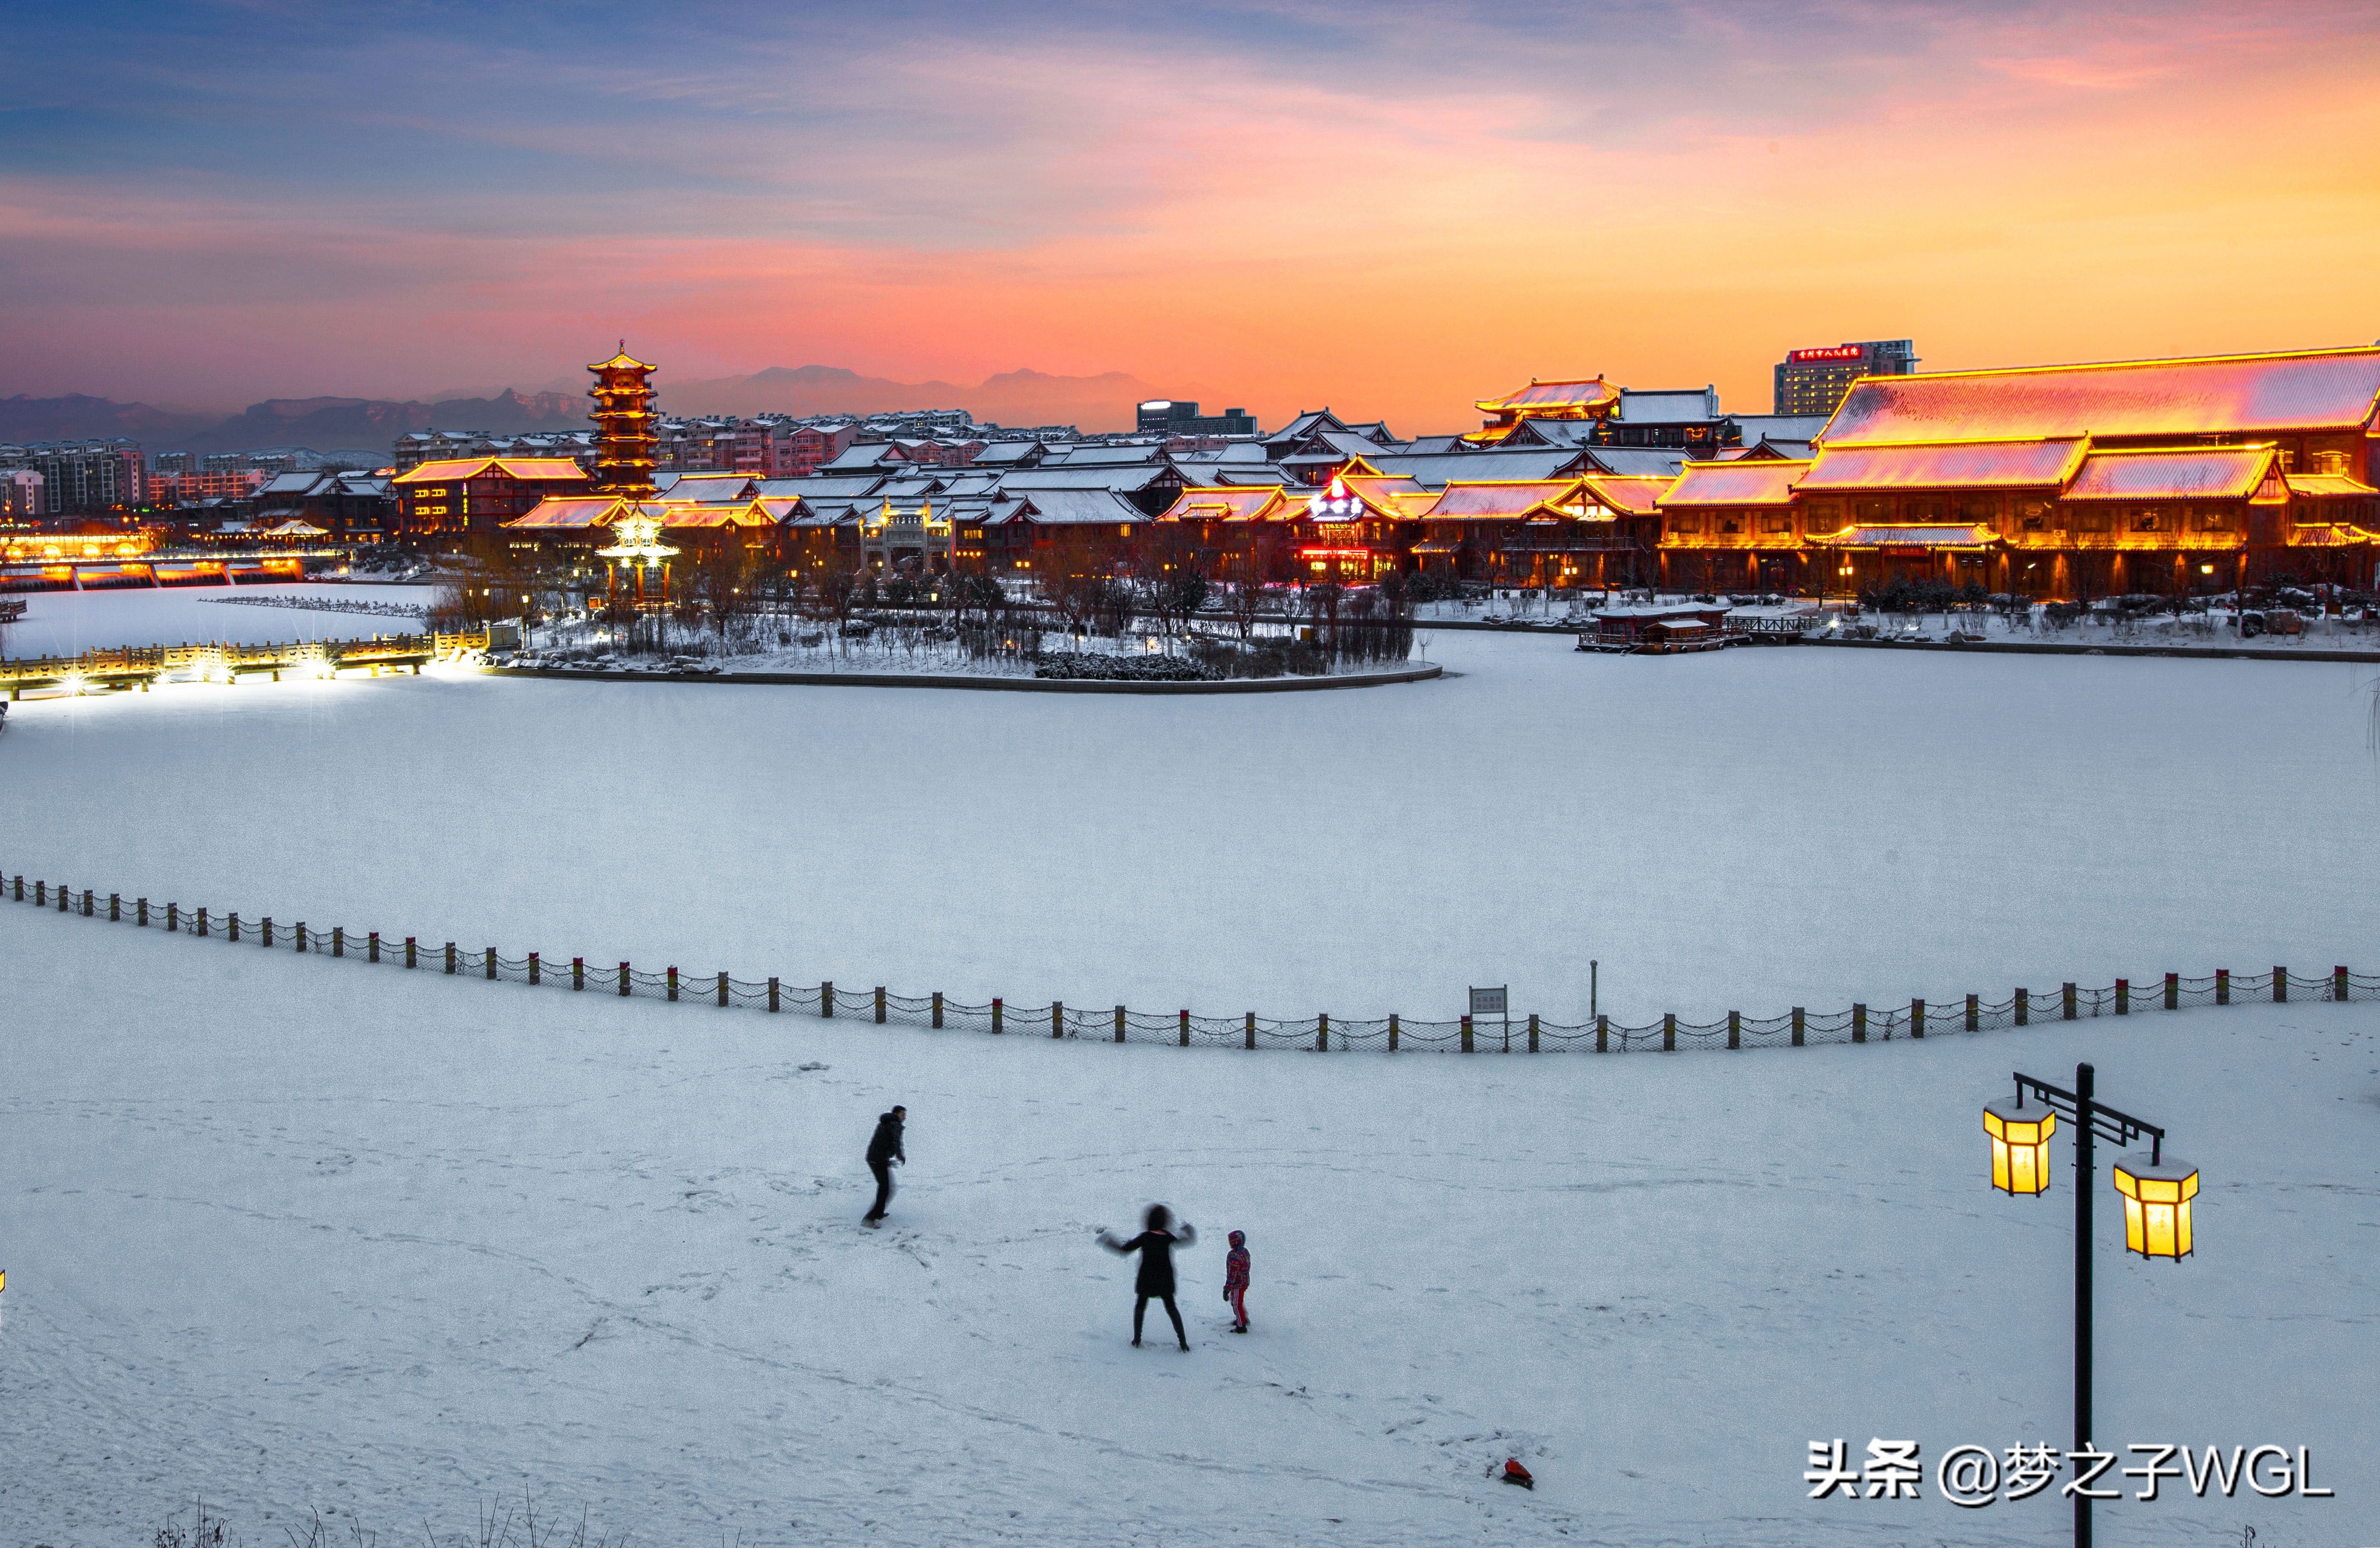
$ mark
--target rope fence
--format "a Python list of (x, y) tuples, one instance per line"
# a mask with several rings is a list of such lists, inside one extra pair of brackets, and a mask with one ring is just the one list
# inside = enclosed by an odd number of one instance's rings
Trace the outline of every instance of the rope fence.
[(727, 972), (688, 974), (673, 965), (658, 972), (580, 958), (506, 957), (496, 948), (295, 924), (105, 893), (17, 874), (0, 886), (5, 901), (210, 941), (541, 988), (896, 1025), (1064, 1039), (1260, 1049), (1619, 1053), (1888, 1042), (2066, 1021), (2248, 1003), (2380, 998), (2380, 974), (2359, 974), (2343, 965), (2310, 975), (2277, 964), (2269, 972), (2188, 976), (2173, 973), (2097, 987), (2065, 983), (2050, 993), (2015, 988), (2006, 999), (1924, 1000), (1813, 1013), (1801, 1007), (1764, 1019), (1731, 1010), (1720, 1021), (1690, 1023), (1670, 1013), (1645, 1025), (1621, 1025), (1605, 1014), (1577, 1025), (1549, 1022), (1537, 1015), (1447, 1020), (1300, 1018), (1135, 1011), (1124, 1006), (964, 1004), (939, 993), (911, 998), (878, 986), (866, 988), (736, 978)]

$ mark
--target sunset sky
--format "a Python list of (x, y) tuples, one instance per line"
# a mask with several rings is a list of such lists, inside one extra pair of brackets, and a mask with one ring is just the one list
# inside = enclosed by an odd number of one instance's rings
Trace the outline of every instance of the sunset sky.
[(2380, 6), (2330, 3), (2086, 12), (2067, 5), (1650, 3), (1158, 6), (296, 4), (14, 6), (9, 93), (0, 110), (0, 393), (82, 393), (212, 409), (278, 394), (407, 395), (546, 382), (607, 353), (615, 337), (680, 378), (822, 362), (880, 376), (972, 383), (995, 371), (1119, 372), (1264, 419), (1325, 403), (1409, 434), (1472, 426), (1470, 401), (1539, 377), (1600, 373), (1637, 387), (1718, 384), (1730, 407), (1766, 411), (1771, 365), (1791, 346), (1913, 336), (1928, 369), (2365, 342), (2380, 337)]

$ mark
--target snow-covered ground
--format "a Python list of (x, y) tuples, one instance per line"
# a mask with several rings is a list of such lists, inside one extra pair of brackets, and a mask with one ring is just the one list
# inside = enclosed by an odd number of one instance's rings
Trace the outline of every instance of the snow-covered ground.
[[(2196, 1257), (2176, 1266), (2124, 1257), (2103, 1168), (2098, 1264), (2100, 1443), (2309, 1446), (2324, 1499), (2163, 1496), (2099, 1507), (2103, 1543), (2362, 1545), (2380, 1512), (2374, 1297), (2380, 1257), (2380, 1046), (2370, 1005), (2255, 1007), (1870, 1046), (1669, 1057), (1247, 1054), (910, 1031), (474, 983), (198, 940), (0, 905), (0, 1544), (67, 1548), (135, 1542), (202, 1492), (251, 1545), (326, 1519), (401, 1539), (463, 1533), (501, 1496), (647, 1543), (1175, 1543), (2043, 1544), (2066, 1542), (2068, 1509), (2051, 1494), (1964, 1512), (1936, 1497), (1930, 1464), (1951, 1445), (2061, 1443), (2068, 1433), (2070, 1179), (2039, 1201), (1991, 1193), (1977, 1109), (2019, 1069), (2053, 1079), (2094, 1058), (2104, 1097), (2165, 1124), (2204, 1176)], [(1202, 1231), (1180, 1264), (1195, 1352), (1126, 1348), (1132, 1275), (1091, 1236), (1166, 1199)], [(1810, 1441), (1915, 1439), (1929, 1472), (1919, 1501), (1805, 1499)], [(910, 1107), (909, 1166), (890, 1229), (864, 1232), (861, 1149), (877, 1111)], [(1250, 1232), (1253, 1335), (1222, 1331), (1221, 1235)], [(471, 832), (445, 834), (456, 893), (489, 881)], [(216, 720), (223, 741), (305, 739), (279, 722)], [(559, 841), (543, 885), (561, 895), (588, 885)], [(1488, 1481), (1507, 1455), (1537, 1474), (1534, 1494)]]
[(2367, 742), (2370, 668), (2344, 664), (1920, 656), (1789, 647), (1660, 659), (1581, 655), (1561, 639), (1443, 632), (1430, 647), (1447, 679), (1354, 692), (1188, 700), (500, 679), (477, 674), (202, 688), (12, 706), (0, 769), (25, 814), (0, 840), (0, 870), (280, 920), (613, 962), (958, 997), (1230, 1014), (1450, 1017), (1470, 984), (1511, 984), (1515, 1008), (1572, 1023), (1586, 1018), (1591, 960), (1600, 960), (1601, 1008), (1623, 1022), (1824, 1010), (2187, 973), (2380, 966), (2368, 882), (2380, 851), (2380, 766)]
[(335, 583), (287, 584), (22, 594), (28, 607), (23, 621), (6, 626), (4, 654), (11, 658), (73, 655), (91, 649), (202, 642), (260, 644), (303, 640), (358, 638), (419, 628), (418, 622), (356, 612), (252, 605), (261, 599), (318, 599), (355, 604), (376, 602), (408, 608), (424, 607), (434, 598), (431, 587)]

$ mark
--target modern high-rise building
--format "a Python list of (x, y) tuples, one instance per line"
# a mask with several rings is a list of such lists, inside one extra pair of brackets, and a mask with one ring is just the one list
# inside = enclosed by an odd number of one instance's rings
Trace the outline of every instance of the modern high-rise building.
[(0, 467), (0, 517), (12, 521), (30, 521), (46, 514), (42, 495), (44, 478), (40, 473), (29, 469)]
[(1912, 339), (1864, 342), (1792, 350), (1775, 369), (1773, 414), (1783, 416), (1830, 416), (1860, 377), (1913, 374), (1918, 361)]
[(1257, 435), (1257, 429), (1256, 420), (1242, 407), (1230, 407), (1219, 416), (1200, 416), (1197, 402), (1183, 400), (1150, 400), (1137, 404), (1136, 427), (1139, 431), (1172, 434)]
[(0, 446), (0, 466), (27, 468), (42, 476), (45, 514), (90, 514), (139, 506), (146, 491), (144, 458), (138, 441), (121, 439)]

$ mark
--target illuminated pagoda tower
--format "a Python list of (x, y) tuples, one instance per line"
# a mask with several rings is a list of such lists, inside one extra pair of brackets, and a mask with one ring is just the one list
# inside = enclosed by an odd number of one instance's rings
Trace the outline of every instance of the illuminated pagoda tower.
[(658, 417), (653, 407), (653, 390), (648, 379), (655, 368), (627, 356), (623, 339), (618, 355), (588, 368), (597, 379), (589, 394), (594, 405), (590, 417), (598, 428), (597, 493), (641, 501), (653, 495)]

